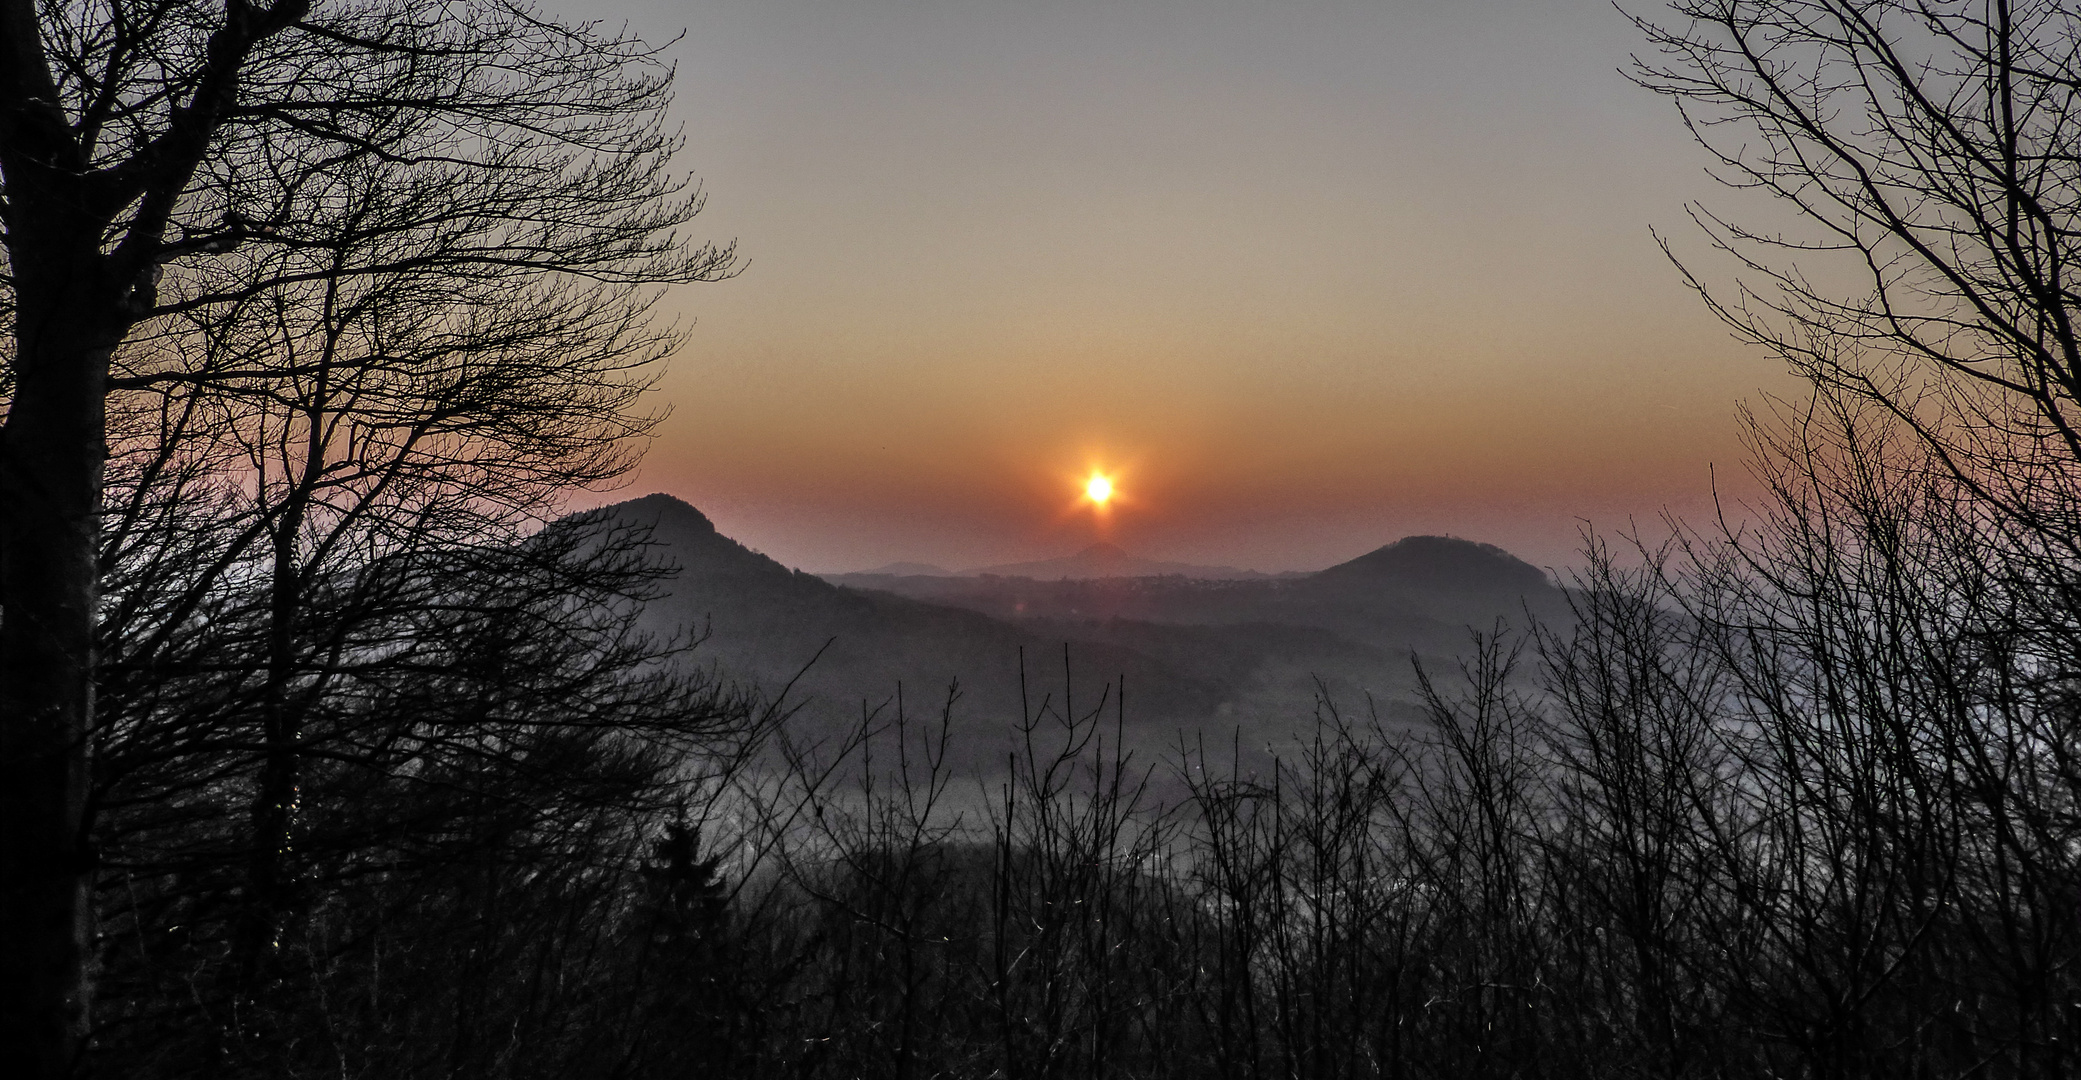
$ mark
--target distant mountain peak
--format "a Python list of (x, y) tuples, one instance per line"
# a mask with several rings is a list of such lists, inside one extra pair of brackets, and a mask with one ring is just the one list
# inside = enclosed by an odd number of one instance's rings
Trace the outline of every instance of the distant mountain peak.
[(654, 525), (662, 530), (695, 533), (714, 533), (716, 529), (711, 520), (695, 507), (676, 497), (663, 493), (655, 493), (601, 508), (598, 512), (611, 517)]
[(1315, 576), (1321, 579), (1351, 581), (1370, 580), (1419, 588), (1443, 590), (1489, 589), (1539, 590), (1549, 586), (1545, 572), (1493, 545), (1447, 536), (1408, 536), (1344, 563), (1327, 568)]
[(767, 579), (806, 577), (720, 533), (704, 514), (680, 499), (664, 494), (654, 494), (601, 508), (593, 513), (637, 527), (650, 529), (650, 541), (668, 552), (682, 582), (720, 577)]

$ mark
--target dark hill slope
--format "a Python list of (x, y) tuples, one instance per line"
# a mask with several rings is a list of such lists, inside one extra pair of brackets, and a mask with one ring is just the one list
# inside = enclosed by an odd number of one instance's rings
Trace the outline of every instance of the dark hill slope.
[[(1035, 695), (1061, 687), (1063, 635), (1010, 625), (977, 612), (930, 604), (890, 594), (845, 589), (786, 567), (719, 534), (703, 514), (677, 499), (656, 495), (606, 508), (611, 516), (650, 527), (661, 558), (678, 567), (665, 596), (651, 603), (644, 616), (655, 631), (709, 630), (700, 653), (731, 675), (776, 692), (822, 652), (795, 686), (807, 726), (834, 728), (859, 717), (862, 702), (880, 703), (894, 696), (899, 682), (913, 714), (935, 714), (949, 684), (959, 678), (965, 693), (957, 718), (1009, 720), (1019, 711), (1018, 655), (1024, 649)], [(1123, 674), (1138, 690), (1136, 720), (1197, 724), (1212, 715), (1227, 695), (1226, 687), (1191, 676), (1133, 649), (1109, 642), (1074, 642), (1071, 651), (1078, 699), (1095, 703), (1101, 684)]]

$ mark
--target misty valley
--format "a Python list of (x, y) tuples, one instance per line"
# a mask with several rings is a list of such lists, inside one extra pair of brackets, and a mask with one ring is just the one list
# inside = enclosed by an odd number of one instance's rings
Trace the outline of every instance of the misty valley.
[[(1417, 715), (1413, 659), (1447, 673), (1478, 632), (1493, 634), (1569, 616), (1566, 595), (1540, 571), (1491, 546), (1442, 537), (1411, 537), (1316, 574), (1216, 578), (1187, 576), (1187, 572), (1240, 573), (1221, 568), (1078, 561), (990, 569), (969, 576), (861, 574), (813, 576), (785, 568), (720, 535), (699, 511), (668, 496), (652, 496), (598, 512), (650, 530), (656, 558), (675, 568), (643, 619), (657, 634), (704, 634), (692, 657), (771, 696), (786, 688), (796, 731), (831, 737), (859, 723), (864, 707), (892, 709), (899, 684), (909, 711), (935, 717), (957, 685), (955, 756), (968, 770), (1004, 760), (1005, 736), (1022, 713), (1021, 661), (1027, 712), (1045, 696), (1092, 704), (1125, 691), (1124, 719), (1140, 759), (1150, 761), (1186, 741), (1247, 748), (1257, 764), (1273, 749), (1290, 753), (1314, 735), (1317, 695), (1363, 714), (1370, 706), (1400, 726)], [(1105, 573), (1155, 568), (1160, 574)]]

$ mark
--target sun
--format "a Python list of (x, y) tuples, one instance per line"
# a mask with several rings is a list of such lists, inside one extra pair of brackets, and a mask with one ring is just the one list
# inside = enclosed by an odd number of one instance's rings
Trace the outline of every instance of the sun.
[(1114, 491), (1111, 479), (1102, 474), (1094, 473), (1090, 477), (1085, 485), (1085, 494), (1095, 505), (1104, 506), (1112, 496)]

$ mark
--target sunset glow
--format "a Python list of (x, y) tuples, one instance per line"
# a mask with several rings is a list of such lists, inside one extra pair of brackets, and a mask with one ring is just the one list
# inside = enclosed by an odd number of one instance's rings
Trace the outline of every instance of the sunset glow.
[(1109, 478), (1101, 474), (1092, 474), (1085, 486), (1085, 494), (1095, 505), (1104, 506), (1113, 495), (1113, 483)]
[(929, 4), (817, 0), (681, 5), (648, 1), (599, 9), (675, 42), (689, 169), (712, 196), (694, 234), (742, 243), (755, 268), (723, 284), (669, 293), (663, 313), (686, 327), (686, 344), (658, 384), (659, 425), (635, 487), (683, 496), (735, 537), (791, 565), (839, 570), (910, 561), (973, 567), (1050, 557), (1104, 529), (1125, 550), (1269, 571), (1320, 569), (1410, 533), (1472, 535), (1540, 565), (1573, 565), (1581, 526), (1713, 511), (1712, 484), (1748, 484), (1731, 403), (1757, 393), (1797, 393), (1776, 365), (1744, 352), (1672, 271), (1649, 227), (1697, 249), (1684, 206), (1709, 188), (1668, 102), (1615, 76), (1637, 46), (1637, 30), (1599, 3), (1385, 4)]

